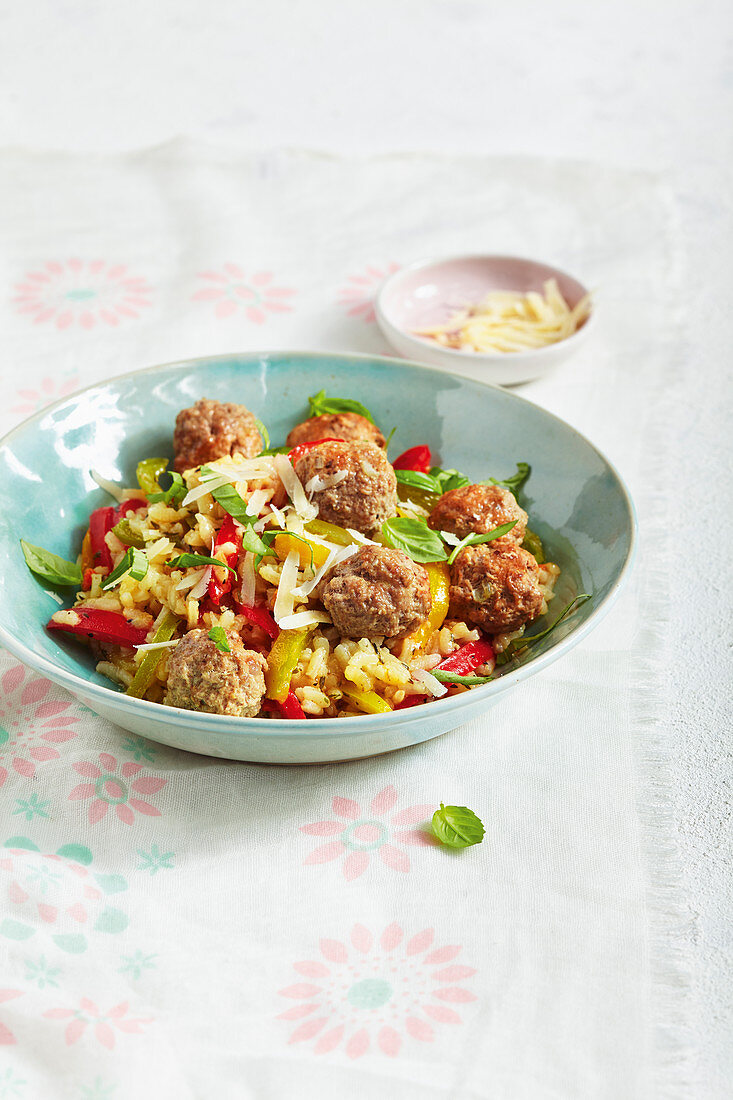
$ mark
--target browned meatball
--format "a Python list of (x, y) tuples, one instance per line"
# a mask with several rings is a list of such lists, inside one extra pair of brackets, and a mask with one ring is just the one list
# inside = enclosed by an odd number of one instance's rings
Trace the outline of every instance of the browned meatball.
[(181, 410), (177, 416), (173, 439), (176, 471), (182, 473), (186, 470), (234, 453), (240, 453), (247, 458), (256, 456), (262, 450), (262, 440), (253, 414), (243, 405), (203, 399), (190, 408)]
[(451, 567), (450, 602), (450, 616), (471, 622), (490, 634), (514, 631), (524, 624), (534, 620), (540, 614), (543, 603), (543, 595), (539, 585), (539, 567), (533, 557), (509, 539), (498, 539), (491, 542), (467, 547), (459, 554)]
[(330, 487), (313, 490), (312, 501), (318, 508), (319, 519), (370, 534), (395, 513), (397, 499), (395, 474), (382, 449), (370, 442), (345, 442), (333, 441), (316, 445), (295, 461), (295, 471), (309, 493), (308, 484), (314, 477), (325, 481), (345, 471), (346, 476)]
[(355, 441), (359, 440), (372, 442), (381, 447), (385, 445), (385, 438), (379, 428), (362, 415), (351, 412), (337, 414), (323, 414), (309, 419), (295, 426), (288, 435), (286, 442), (291, 448), (301, 444), (324, 439), (339, 439), (347, 441)]
[(230, 653), (221, 652), (209, 637), (206, 629), (194, 629), (186, 634), (174, 649), (170, 658), (167, 691), (164, 702), (168, 705), (198, 711), (242, 717), (250, 717), (258, 715), (265, 692), (264, 672), (267, 667), (266, 659), (260, 654), (245, 648), (239, 635), (234, 631), (225, 631)]
[(511, 492), (502, 486), (473, 484), (446, 492), (433, 507), (428, 520), (429, 526), (436, 530), (451, 532), (461, 538), (472, 533), (486, 533), (505, 523), (516, 520), (516, 526), (505, 536), (518, 544), (523, 540), (528, 518), (527, 513), (519, 506)]
[(321, 591), (321, 598), (339, 634), (352, 638), (401, 637), (411, 632), (427, 617), (431, 606), (430, 587), (426, 571), (401, 550), (375, 546), (363, 546), (357, 553), (331, 570)]

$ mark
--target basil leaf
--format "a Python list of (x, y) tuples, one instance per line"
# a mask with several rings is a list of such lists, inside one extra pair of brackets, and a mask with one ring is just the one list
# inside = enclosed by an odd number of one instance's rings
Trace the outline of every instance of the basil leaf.
[(403, 484), (421, 489), (427, 492), (440, 495), (443, 491), (441, 484), (438, 479), (418, 471), (397, 469), (394, 471), (397, 482)]
[(112, 528), (112, 533), (126, 546), (133, 546), (142, 549), (145, 547), (145, 542), (142, 536), (133, 531), (129, 522), (127, 519), (123, 519)]
[(516, 496), (517, 492), (521, 489), (531, 474), (531, 466), (525, 462), (519, 462), (517, 465), (517, 471), (515, 475), (503, 480), (498, 480), (490, 477), (487, 482), (483, 482), (483, 484), (494, 484), (506, 488)]
[(523, 655), (530, 645), (549, 635), (557, 626), (567, 618), (584, 603), (592, 598), (591, 594), (583, 593), (575, 597), (563, 610), (554, 622), (542, 631), (527, 637), (519, 638), (511, 642), (501, 653), (497, 654), (496, 663), (500, 666), (506, 665), (514, 657)]
[(187, 488), (180, 474), (174, 471), (163, 471), (168, 473), (171, 479), (171, 483), (167, 490), (147, 494), (149, 503), (153, 503), (162, 501), (167, 505), (173, 502), (177, 507), (186, 495)]
[(197, 568), (202, 566), (211, 565), (220, 568), (225, 568), (236, 575), (236, 570), (220, 559), (216, 558), (189, 552), (185, 552), (170, 560), (165, 563), (169, 568), (174, 569)]
[(388, 448), (393, 437), (397, 430), (397, 426), (394, 426), (391, 430), (386, 438), (384, 446), (385, 453), (387, 452)]
[(365, 406), (356, 400), (340, 398), (328, 398), (324, 389), (315, 395), (309, 397), (309, 416), (313, 417), (325, 414), (337, 414), (352, 412), (359, 414), (374, 424), (375, 422), (371, 413)]
[(244, 551), (261, 555), (268, 552), (268, 544), (255, 532), (250, 525), (242, 533), (242, 547)]
[(26, 564), (32, 572), (53, 584), (61, 586), (76, 586), (81, 584), (82, 574), (80, 566), (42, 548), (29, 543), (21, 538), (20, 543)]
[(214, 642), (218, 650), (223, 653), (229, 653), (231, 652), (226, 633), (222, 627), (218, 626), (213, 626), (208, 633), (208, 638)]
[(474, 812), (467, 807), (453, 806), (446, 806), (441, 802), (440, 809), (435, 811), (432, 820), (432, 830), (436, 837), (447, 846), (460, 849), (480, 843), (483, 839), (485, 832), (483, 824)]
[(444, 493), (455, 489), (464, 487), (472, 483), (466, 475), (454, 469), (443, 469), (437, 466), (430, 469), (429, 475), (437, 481), (440, 487), (438, 491)]
[(515, 520), (501, 525), (486, 534), (473, 533), (465, 537), (453, 548), (448, 559), (448, 565), (452, 564), (460, 552), (467, 546), (477, 545), (485, 543), (501, 537), (509, 532), (515, 525), (519, 521)]
[(447, 560), (442, 540), (438, 533), (429, 528), (425, 522), (414, 518), (398, 517), (386, 521), (382, 527), (382, 535), (387, 545), (405, 551), (414, 561), (422, 563)]
[(262, 421), (258, 418), (254, 417), (255, 424), (262, 438), (264, 444), (264, 448), (267, 449), (270, 447), (270, 438), (268, 430)]
[(262, 450), (256, 457), (270, 456), (280, 454), (288, 454), (292, 448), (288, 445), (282, 445), (277, 447), (272, 447)]
[(526, 528), (522, 544), (522, 548), (528, 551), (535, 559), (540, 564), (544, 563), (546, 559), (542, 542), (538, 535)]
[(105, 591), (117, 585), (125, 574), (129, 573), (135, 580), (142, 580), (146, 575), (148, 568), (148, 559), (144, 552), (135, 547), (130, 547), (118, 564), (108, 576), (102, 586), (102, 590)]
[(258, 517), (248, 514), (246, 503), (233, 486), (228, 484), (211, 490), (211, 494), (215, 501), (233, 518), (244, 525), (252, 525)]
[(439, 682), (453, 684), (457, 684), (470, 687), (488, 683), (493, 679), (493, 676), (467, 675), (462, 675), (448, 671), (444, 671), (439, 669), (432, 669), (431, 673)]

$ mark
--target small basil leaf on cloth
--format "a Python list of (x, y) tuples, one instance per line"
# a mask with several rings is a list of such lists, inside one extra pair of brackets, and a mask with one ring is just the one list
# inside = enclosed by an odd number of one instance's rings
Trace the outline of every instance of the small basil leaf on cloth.
[(80, 566), (42, 548), (29, 543), (21, 539), (20, 544), (27, 566), (32, 572), (53, 584), (61, 586), (76, 586), (81, 584), (82, 575)]
[(481, 842), (485, 834), (484, 826), (475, 813), (467, 807), (451, 806), (446, 806), (441, 802), (440, 809), (436, 810), (432, 819), (432, 829), (437, 838), (445, 845), (456, 848), (464, 848)]
[(442, 540), (438, 533), (429, 528), (425, 522), (417, 519), (405, 517), (398, 517), (386, 521), (382, 527), (382, 535), (388, 546), (405, 551), (415, 562), (423, 563), (446, 560), (446, 553)]
[(371, 413), (364, 405), (355, 400), (343, 398), (328, 397), (324, 389), (309, 397), (309, 416), (313, 417), (325, 414), (338, 414), (351, 412), (359, 414), (374, 424), (375, 422)]
[(463, 538), (454, 548), (448, 558), (448, 565), (452, 564), (463, 549), (467, 546), (471, 546), (485, 543), (501, 537), (506, 534), (519, 522), (515, 520), (510, 522), (503, 524), (489, 532), (484, 534), (474, 533)]
[(231, 651), (225, 630), (219, 626), (213, 626), (208, 633), (208, 638), (213, 641), (217, 649), (223, 653), (230, 653)]
[(165, 563), (171, 569), (197, 568), (202, 566), (211, 565), (220, 568), (225, 568), (236, 575), (236, 570), (225, 562), (218, 558), (187, 552), (181, 554)]

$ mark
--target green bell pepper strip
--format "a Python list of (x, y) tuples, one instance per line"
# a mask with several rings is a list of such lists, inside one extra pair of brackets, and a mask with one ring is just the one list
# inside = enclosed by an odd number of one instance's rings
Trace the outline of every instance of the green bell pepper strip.
[(141, 535), (133, 532), (130, 523), (127, 519), (123, 519), (112, 528), (113, 533), (124, 546), (131, 546), (140, 549), (145, 549), (145, 541)]
[[(159, 649), (147, 651), (137, 670), (131, 683), (126, 691), (126, 695), (138, 698), (143, 698), (153, 681), (157, 667), (165, 650)], [(178, 619), (168, 610), (156, 631), (152, 641), (156, 643), (170, 641), (177, 629)]]
[(283, 703), (287, 699), (293, 672), (312, 632), (313, 627), (299, 630), (282, 630), (274, 642), (268, 657), (268, 668), (266, 674), (267, 698)]
[(166, 469), (168, 465), (168, 459), (160, 457), (153, 457), (141, 461), (137, 464), (136, 471), (137, 479), (141, 489), (147, 494), (160, 492), (161, 488), (159, 482), (159, 477)]

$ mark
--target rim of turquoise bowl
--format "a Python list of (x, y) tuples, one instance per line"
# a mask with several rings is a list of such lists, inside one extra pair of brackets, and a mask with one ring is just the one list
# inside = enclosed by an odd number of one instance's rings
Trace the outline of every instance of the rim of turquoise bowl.
[[(623, 479), (614, 465), (582, 432), (536, 403), (492, 383), (471, 379), (462, 379), (466, 384), (484, 387), (529, 405), (576, 434), (599, 456), (615, 476), (628, 511), (630, 523), (630, 544), (626, 559), (612, 588), (592, 611), (588, 619), (549, 650), (496, 680), (455, 696), (430, 701), (431, 716), (448, 715), (463, 709), (468, 701), (472, 703), (498, 695), (547, 667), (580, 642), (598, 625), (613, 605), (627, 580), (636, 556), (638, 523), (634, 504)], [(227, 733), (260, 733), (269, 737), (291, 737), (301, 726), (301, 720), (245, 718), (193, 711), (129, 697), (122, 692), (93, 683), (74, 673), (59, 668), (46, 657), (35, 653), (7, 631), (0, 621), (0, 643), (24, 662), (75, 694), (72, 684), (88, 697), (162, 721), (167, 718), (184, 726), (195, 727), (212, 724)], [(174, 368), (234, 359), (263, 359), (287, 356), (323, 360), (365, 360), (397, 365), (432, 374), (444, 374), (454, 382), (455, 375), (441, 368), (399, 358), (365, 353), (301, 351), (294, 349), (270, 349), (201, 356), (158, 364), (123, 373), (98, 381), (46, 406), (14, 427), (0, 439), (0, 450), (10, 444), (17, 435), (51, 412), (91, 391), (120, 381)], [(383, 714), (347, 716), (340, 718), (310, 718), (306, 720), (308, 733), (317, 730), (320, 735), (386, 729), (396, 723), (411, 725), (424, 720), (421, 706)]]
[[(422, 348), (429, 348), (445, 356), (446, 361), (460, 363), (503, 362), (508, 365), (525, 363), (529, 359), (541, 358), (560, 348), (570, 351), (572, 347), (588, 336), (596, 325), (597, 305), (584, 281), (567, 271), (542, 260), (508, 254), (478, 253), (467, 253), (418, 259), (387, 276), (380, 285), (375, 300), (375, 308), (380, 327), (391, 328), (413, 344), (416, 353)], [(423, 268), (468, 260), (512, 261), (544, 267), (577, 283), (585, 294), (591, 294), (591, 308), (583, 324), (569, 336), (559, 341), (513, 353), (499, 352), (467, 352), (438, 344), (429, 338), (418, 335), (391, 319), (383, 304), (383, 296), (391, 286), (399, 282), (400, 277)]]

